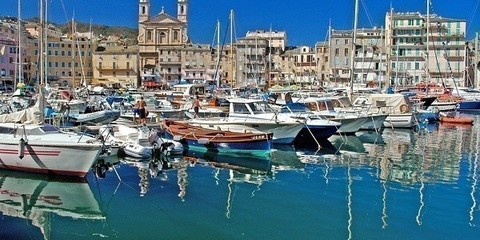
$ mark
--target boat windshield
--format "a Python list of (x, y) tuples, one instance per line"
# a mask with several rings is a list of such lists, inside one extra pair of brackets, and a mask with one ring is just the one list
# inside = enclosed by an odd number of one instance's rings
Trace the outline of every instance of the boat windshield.
[(270, 108), (266, 102), (254, 102), (252, 103), (248, 103), (248, 104), (250, 108), (253, 112), (254, 113), (259, 113), (257, 114), (264, 113), (273, 113), (274, 111), (271, 107)]
[(352, 107), (352, 105), (351, 101), (347, 98), (340, 98), (338, 99), (334, 99), (332, 100), (334, 108), (335, 107), (344, 108), (348, 108)]

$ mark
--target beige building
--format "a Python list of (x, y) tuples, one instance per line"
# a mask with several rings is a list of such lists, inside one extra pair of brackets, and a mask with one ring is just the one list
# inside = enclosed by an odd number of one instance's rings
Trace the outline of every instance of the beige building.
[(187, 28), (188, 0), (178, 0), (177, 5), (177, 17), (173, 17), (165, 13), (163, 9), (160, 13), (154, 16), (150, 16), (150, 0), (139, 0), (139, 30), (138, 39), (140, 76), (142, 81), (148, 81), (154, 76), (168, 82), (175, 82), (181, 80), (182, 62), (182, 49), (189, 42)]
[[(45, 69), (47, 77), (47, 82), (51, 85), (69, 86), (77, 87), (84, 84), (90, 84), (93, 76), (92, 65), (92, 52), (95, 46), (90, 40), (83, 38), (74, 39), (68, 38), (57, 38), (49, 37), (47, 43), (47, 47), (45, 50)], [(35, 83), (39, 78), (38, 73), (39, 65), (39, 48), (37, 39), (33, 39), (31, 43), (32, 47), (30, 49), (34, 60), (32, 61), (34, 66), (35, 66), (30, 73)]]
[(139, 73), (138, 68), (138, 46), (111, 46), (103, 47), (99, 46), (93, 54), (93, 78), (92, 85), (102, 85), (114, 87), (137, 87), (137, 81)]
[(329, 84), (330, 69), (329, 66), (329, 43), (327, 42), (317, 42), (315, 46), (316, 60), (316, 64), (317, 80), (319, 81), (319, 85), (324, 86), (330, 85)]
[(288, 82), (295, 84), (312, 85), (318, 85), (317, 76), (317, 69), (316, 54), (315, 49), (307, 46), (301, 46), (295, 49), (287, 50), (283, 55), (285, 60), (288, 61), (284, 65), (286, 68), (288, 76)]

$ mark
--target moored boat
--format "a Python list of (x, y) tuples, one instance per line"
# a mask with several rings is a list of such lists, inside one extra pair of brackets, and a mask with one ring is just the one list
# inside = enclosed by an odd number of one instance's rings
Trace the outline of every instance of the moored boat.
[(441, 116), (440, 119), (441, 122), (443, 123), (443, 122), (455, 124), (473, 124), (474, 120), (473, 118), (467, 117), (461, 117), (457, 116), (453, 117), (449, 116)]
[(209, 129), (192, 125), (184, 122), (169, 120), (163, 120), (161, 126), (164, 131), (163, 136), (168, 139), (173, 139), (183, 144), (185, 149), (187, 150), (191, 149), (197, 151), (233, 152), (254, 155), (264, 155), (269, 154), (272, 146), (272, 133), (256, 133), (248, 132), (242, 133), (227, 131)]

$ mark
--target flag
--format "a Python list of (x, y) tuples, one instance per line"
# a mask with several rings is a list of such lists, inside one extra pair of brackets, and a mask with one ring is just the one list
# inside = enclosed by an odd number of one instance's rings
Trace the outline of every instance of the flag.
[(5, 53), (6, 46), (4, 45), (0, 50), (0, 55), (4, 55)]

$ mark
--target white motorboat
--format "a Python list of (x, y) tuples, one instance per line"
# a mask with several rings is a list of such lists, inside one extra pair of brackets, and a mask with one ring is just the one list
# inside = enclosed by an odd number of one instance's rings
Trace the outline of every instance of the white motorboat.
[(416, 116), (413, 110), (413, 105), (407, 96), (400, 94), (372, 94), (367, 97), (365, 96), (361, 96), (356, 99), (353, 104), (360, 107), (364, 106), (368, 106), (369, 110), (369, 113), (388, 114), (388, 116), (383, 123), (384, 127), (391, 128), (412, 128), (416, 123)]
[[(151, 132), (148, 127), (132, 127), (124, 125), (104, 125), (99, 130), (99, 134), (104, 138), (105, 142), (111, 144), (113, 148), (117, 148), (119, 151), (123, 151), (128, 156), (136, 158), (148, 158), (152, 156), (153, 148), (152, 144), (156, 139), (156, 133)], [(153, 138), (151, 136), (154, 134)]]
[(74, 122), (84, 124), (84, 123), (93, 124), (107, 124), (112, 122), (116, 120), (120, 117), (120, 111), (116, 110), (110, 110), (107, 109), (103, 110), (89, 113), (77, 114), (69, 114), (69, 118), (73, 119)]
[(74, 94), (68, 90), (64, 89), (54, 90), (48, 94), (46, 100), (52, 107), (56, 112), (64, 112), (68, 109), (72, 113), (84, 113), (88, 105), (87, 101), (81, 99), (77, 99)]
[(297, 100), (293, 100), (297, 103), (305, 104), (309, 111), (314, 115), (320, 116), (333, 121), (341, 123), (340, 127), (338, 128), (337, 133), (353, 134), (359, 131), (362, 126), (370, 120), (367, 116), (356, 113), (353, 113), (341, 111), (336, 111), (336, 110), (332, 101), (329, 97), (310, 97), (306, 98), (301, 98)]
[(266, 132), (273, 133), (273, 143), (284, 144), (291, 144), (299, 133), (304, 127), (303, 122), (297, 119), (291, 118), (278, 118), (279, 114), (269, 107), (266, 103), (261, 100), (251, 99), (229, 99), (230, 103), (230, 112), (228, 117), (222, 117), (202, 119), (198, 118), (190, 119), (188, 123), (206, 128), (215, 129), (219, 129), (223, 131), (244, 132)]

